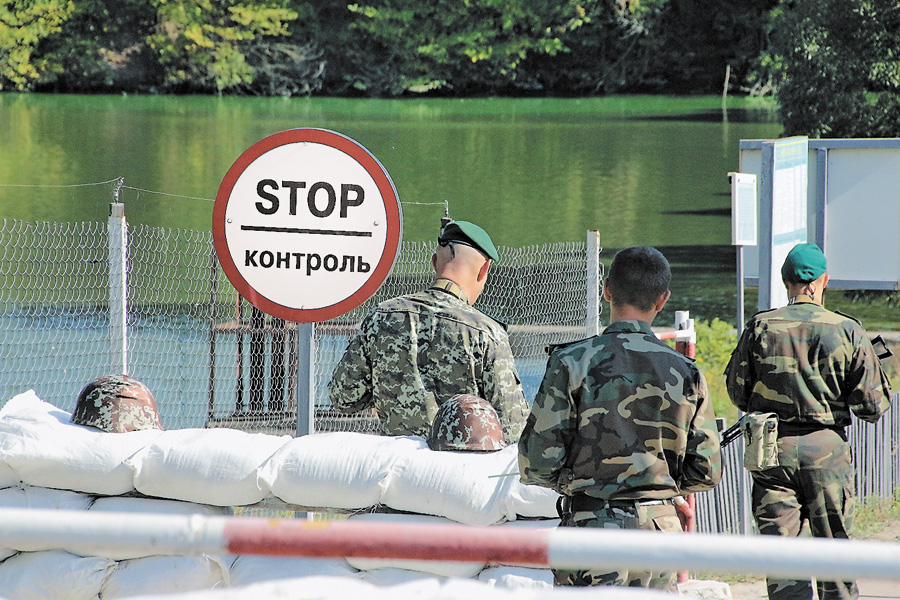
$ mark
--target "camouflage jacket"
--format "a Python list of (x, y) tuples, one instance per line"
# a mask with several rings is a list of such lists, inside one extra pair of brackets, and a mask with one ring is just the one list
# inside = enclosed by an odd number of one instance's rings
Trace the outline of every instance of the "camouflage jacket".
[(527, 406), (506, 331), (503, 326), (449, 292), (432, 288), (415, 294), (395, 298), (382, 303), (364, 320), (356, 337), (352, 340), (335, 370), (328, 387), (331, 403), (339, 412), (357, 412), (374, 406), (384, 435), (415, 435), (426, 438), (439, 405), (456, 394), (464, 393), (476, 395), (490, 402), (498, 413), (507, 443), (516, 443), (527, 416)]
[(602, 499), (665, 499), (680, 494), (711, 489), (721, 478), (721, 460), (719, 440), (705, 379), (694, 363), (656, 338), (648, 323), (632, 320), (613, 322), (601, 335), (557, 349), (550, 356), (547, 369), (519, 443), (520, 481), (552, 488), (565, 495), (583, 494)]
[(732, 402), (743, 411), (775, 412), (781, 422), (845, 426), (850, 424), (851, 412), (865, 421), (874, 422), (890, 407), (890, 385), (863, 327), (853, 319), (831, 311), (800, 296), (801, 300), (785, 307), (759, 313), (749, 321), (726, 368), (726, 386)]

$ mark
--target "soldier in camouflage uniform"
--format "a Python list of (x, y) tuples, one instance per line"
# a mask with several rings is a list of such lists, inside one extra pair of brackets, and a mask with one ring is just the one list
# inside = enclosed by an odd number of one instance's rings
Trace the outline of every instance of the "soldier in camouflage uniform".
[[(805, 520), (815, 537), (847, 538), (854, 512), (854, 470), (845, 428), (851, 423), (851, 412), (865, 421), (876, 422), (889, 407), (889, 383), (863, 327), (855, 319), (824, 309), (822, 295), (828, 281), (825, 256), (816, 244), (799, 244), (790, 251), (781, 270), (790, 301), (788, 306), (758, 313), (748, 323), (726, 369), (727, 389), (733, 403), (743, 411), (774, 413), (778, 416), (778, 466), (751, 473), (753, 479), (752, 504), (757, 525), (763, 535), (798, 536)], [(767, 578), (768, 595), (771, 600), (811, 600), (812, 582)], [(818, 600), (859, 597), (855, 582), (817, 581)]]
[(456, 394), (472, 394), (487, 400), (499, 414), (506, 443), (518, 441), (527, 413), (527, 405), (504, 326), (472, 306), (484, 289), (491, 263), (499, 258), (496, 249), (484, 229), (465, 221), (451, 221), (442, 230), (431, 262), (437, 277), (429, 289), (383, 302), (362, 322), (359, 332), (349, 345), (334, 372), (328, 388), (332, 404), (339, 412), (352, 413), (374, 407), (380, 420), (381, 433), (385, 435), (413, 435), (427, 437), (439, 405)]
[[(653, 248), (638, 246), (617, 252), (604, 287), (604, 298), (611, 304), (611, 323), (601, 335), (552, 350), (545, 374), (518, 446), (521, 482), (552, 488), (562, 494), (561, 526), (653, 530), (669, 532), (682, 532), (679, 513), (688, 510), (681, 495), (710, 489), (719, 482), (721, 474), (720, 444), (705, 379), (694, 363), (659, 340), (650, 329), (654, 318), (669, 299), (670, 268), (664, 256)], [(675, 573), (600, 569), (574, 570), (553, 569), (556, 585), (624, 585), (674, 589)]]

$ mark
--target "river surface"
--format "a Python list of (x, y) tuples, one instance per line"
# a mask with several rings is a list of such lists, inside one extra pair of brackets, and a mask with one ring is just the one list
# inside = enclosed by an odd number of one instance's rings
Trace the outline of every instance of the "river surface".
[(451, 99), (367, 100), (323, 98), (268, 98), (46, 95), (0, 94), (0, 218), (30, 221), (103, 221), (116, 191), (114, 179), (125, 180), (118, 197), (131, 224), (210, 231), (214, 196), (225, 173), (242, 152), (267, 135), (294, 128), (313, 127), (340, 132), (365, 146), (388, 170), (402, 202), (405, 241), (433, 240), (446, 208), (453, 218), (472, 220), (486, 227), (497, 245), (517, 247), (547, 243), (585, 240), (586, 230), (599, 230), (607, 264), (615, 249), (639, 243), (661, 247), (676, 269), (671, 306), (700, 318), (718, 317), (735, 322), (734, 252), (730, 245), (730, 194), (727, 173), (738, 170), (739, 140), (779, 137), (781, 130), (772, 105), (739, 98), (699, 97), (626, 96), (588, 99)]

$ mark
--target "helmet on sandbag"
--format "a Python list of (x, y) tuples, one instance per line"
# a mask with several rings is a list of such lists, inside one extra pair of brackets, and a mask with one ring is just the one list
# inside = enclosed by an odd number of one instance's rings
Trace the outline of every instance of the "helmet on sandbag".
[(471, 394), (457, 394), (441, 404), (432, 423), (427, 442), (431, 450), (449, 450), (490, 452), (500, 450), (506, 446), (502, 427), (497, 412), (489, 402)]
[(91, 382), (80, 392), (71, 420), (76, 424), (95, 427), (106, 432), (116, 433), (152, 429), (163, 429), (160, 420), (155, 400), (149, 389), (138, 380), (126, 375), (102, 376)]

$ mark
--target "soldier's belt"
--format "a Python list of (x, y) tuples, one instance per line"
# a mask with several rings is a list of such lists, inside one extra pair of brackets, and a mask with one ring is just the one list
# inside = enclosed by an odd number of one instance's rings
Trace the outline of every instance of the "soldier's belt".
[(563, 498), (563, 509), (567, 508), (569, 512), (593, 511), (608, 508), (606, 507), (633, 508), (637, 506), (654, 506), (668, 504), (674, 505), (674, 499), (654, 499), (650, 500), (630, 499), (613, 499), (607, 500), (596, 498), (582, 494)]
[(842, 437), (846, 439), (845, 427), (837, 425), (826, 425), (818, 423), (795, 423), (780, 421), (778, 427), (778, 437), (791, 436), (799, 436), (804, 435), (818, 431), (827, 430), (831, 430), (836, 432)]

